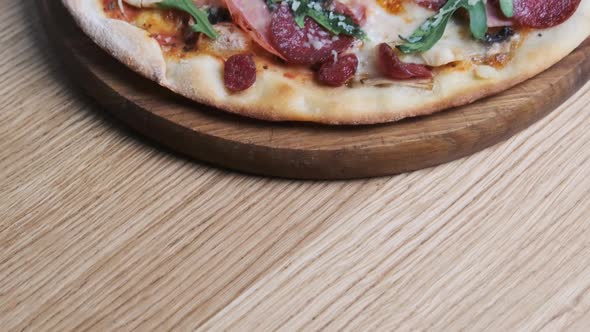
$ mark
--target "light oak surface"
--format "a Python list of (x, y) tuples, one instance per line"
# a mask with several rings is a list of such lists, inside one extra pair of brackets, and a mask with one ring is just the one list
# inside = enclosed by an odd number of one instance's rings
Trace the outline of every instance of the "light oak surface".
[(339, 329), (356, 330), (571, 330), (588, 331), (590, 321), (590, 83), (553, 113), (509, 140), (472, 156), (440, 166), (392, 177), (342, 182), (305, 182), (261, 178), (224, 171), (189, 161), (152, 145), (103, 115), (100, 108), (63, 75), (63, 66), (51, 51), (32, 1), (0, 1), (0, 331), (37, 331), (210, 329), (251, 330)]

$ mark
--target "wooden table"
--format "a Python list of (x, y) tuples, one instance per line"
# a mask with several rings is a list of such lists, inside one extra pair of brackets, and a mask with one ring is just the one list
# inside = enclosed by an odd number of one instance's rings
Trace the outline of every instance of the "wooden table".
[(195, 163), (156, 147), (109, 119), (65, 77), (38, 21), (32, 1), (15, 2), (1, 0), (0, 8), (0, 330), (48, 330), (177, 329), (252, 330), (283, 329), (469, 330), (589, 330), (590, 319), (590, 84), (543, 120), (508, 141), (470, 157), (438, 167), (393, 177), (344, 182), (301, 182), (246, 176)]

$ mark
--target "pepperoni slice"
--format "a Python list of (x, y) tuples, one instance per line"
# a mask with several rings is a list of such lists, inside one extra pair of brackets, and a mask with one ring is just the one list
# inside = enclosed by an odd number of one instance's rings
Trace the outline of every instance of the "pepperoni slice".
[(327, 85), (336, 87), (341, 86), (348, 82), (356, 73), (358, 65), (358, 59), (356, 55), (352, 54), (347, 54), (338, 57), (336, 61), (332, 59), (324, 63), (320, 68), (317, 75), (318, 81)]
[(446, 4), (447, 0), (416, 0), (416, 3), (421, 6), (428, 9), (437, 11), (441, 8)]
[(378, 46), (378, 64), (382, 74), (387, 77), (393, 79), (432, 78), (432, 72), (424, 65), (402, 62), (395, 53), (393, 49), (387, 43), (383, 43)]
[(224, 70), (224, 83), (226, 88), (232, 92), (236, 92), (246, 90), (254, 84), (256, 80), (256, 67), (252, 55), (242, 54), (234, 55), (227, 59)]
[(249, 34), (254, 41), (267, 51), (280, 57), (283, 56), (271, 45), (270, 38), (270, 32), (271, 14), (264, 0), (224, 0), (232, 16), (234, 23), (240, 26), (243, 30)]
[(326, 61), (329, 57), (333, 55), (333, 51), (338, 53), (348, 48), (353, 42), (353, 38), (348, 36), (334, 36), (327, 31), (310, 18), (306, 18), (304, 28), (300, 28), (296, 23), (293, 15), (287, 5), (281, 5), (272, 15), (270, 27), (270, 39), (274, 48), (278, 51), (287, 62), (294, 64), (312, 65)]
[(522, 26), (541, 29), (548, 28), (561, 24), (573, 15), (580, 4), (581, 0), (514, 0), (514, 18), (517, 23)]

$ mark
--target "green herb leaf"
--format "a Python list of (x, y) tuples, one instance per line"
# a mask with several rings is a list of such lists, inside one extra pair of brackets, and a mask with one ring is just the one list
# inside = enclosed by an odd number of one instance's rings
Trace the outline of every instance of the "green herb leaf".
[(500, 0), (499, 2), (500, 4), (500, 8), (503, 14), (508, 18), (509, 18), (513, 17), (514, 13), (514, 5), (513, 0)]
[(352, 36), (361, 39), (366, 39), (366, 35), (358, 25), (354, 23), (350, 17), (327, 10), (322, 4), (326, 1), (318, 0), (267, 0), (267, 3), (271, 8), (281, 3), (286, 3), (294, 14), (295, 22), (300, 28), (304, 27), (306, 17), (309, 17), (315, 21), (321, 26), (333, 34), (338, 35), (342, 34)]
[(415, 31), (409, 37), (405, 38), (401, 36), (400, 37), (405, 43), (396, 47), (403, 53), (411, 53), (424, 52), (432, 48), (442, 37), (450, 19), (457, 10), (464, 7), (469, 13), (470, 19), (470, 29), (473, 36), (478, 39), (483, 39), (487, 30), (487, 25), (486, 10), (483, 1), (479, 0), (470, 5), (468, 0), (449, 0), (436, 14), (428, 19)]
[(485, 5), (482, 1), (478, 1), (473, 5), (468, 4), (464, 7), (468, 10), (470, 22), (470, 30), (473, 36), (477, 39), (483, 39), (488, 29), (487, 24), (487, 20), (486, 9)]
[(204, 11), (196, 7), (192, 0), (162, 0), (158, 5), (159, 7), (167, 9), (174, 9), (184, 11), (192, 16), (196, 23), (190, 27), (196, 32), (203, 33), (212, 39), (216, 39), (219, 36), (209, 21), (208, 14)]

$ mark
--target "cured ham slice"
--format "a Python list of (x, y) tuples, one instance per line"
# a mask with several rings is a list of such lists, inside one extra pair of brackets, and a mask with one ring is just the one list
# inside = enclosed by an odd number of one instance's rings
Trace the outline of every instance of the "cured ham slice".
[(512, 20), (504, 16), (500, 9), (498, 0), (488, 0), (486, 3), (486, 7), (487, 23), (488, 27), (495, 27), (510, 26), (514, 23)]
[(283, 58), (283, 57), (272, 45), (270, 41), (270, 32), (271, 14), (264, 0), (225, 0), (227, 7), (230, 12), (235, 23), (238, 25), (251, 36), (254, 41), (269, 52)]

